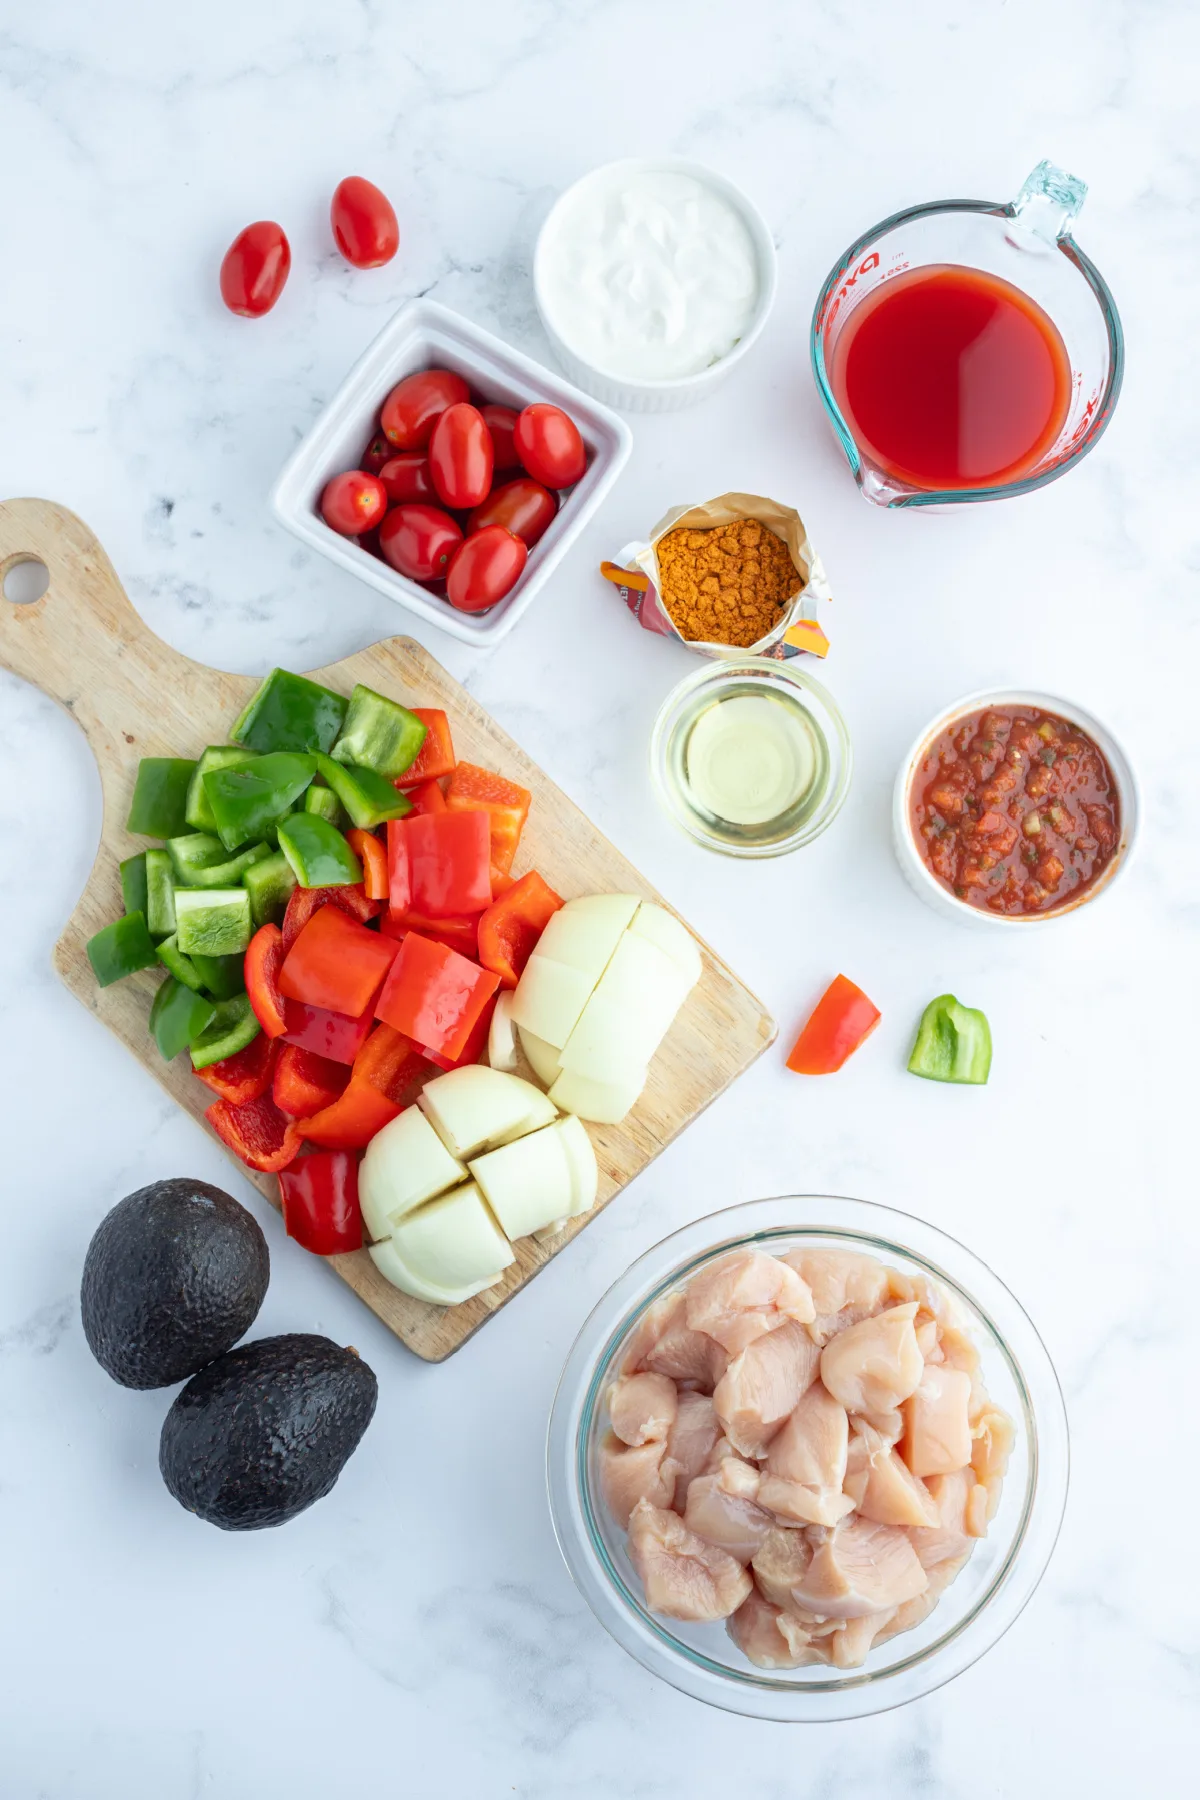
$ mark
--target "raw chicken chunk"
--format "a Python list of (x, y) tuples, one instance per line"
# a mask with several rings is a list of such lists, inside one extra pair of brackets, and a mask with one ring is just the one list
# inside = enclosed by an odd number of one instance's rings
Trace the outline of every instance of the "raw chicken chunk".
[(801, 1324), (791, 1321), (755, 1341), (733, 1359), (713, 1394), (716, 1413), (732, 1446), (743, 1455), (754, 1456), (762, 1454), (816, 1377), (821, 1353)]
[(934, 1528), (938, 1519), (937, 1510), (925, 1484), (913, 1475), (892, 1446), (877, 1432), (860, 1420), (856, 1420), (854, 1436), (849, 1447), (845, 1489), (862, 1517), (877, 1523), (906, 1527)]
[(815, 1318), (811, 1292), (794, 1270), (782, 1261), (753, 1248), (731, 1252), (700, 1272), (687, 1288), (687, 1326), (714, 1339), (733, 1357), (789, 1319), (804, 1323)]
[(807, 1576), (815, 1552), (805, 1531), (775, 1527), (751, 1560), (753, 1571), (760, 1591), (774, 1605), (794, 1614), (801, 1603), (796, 1598), (796, 1589)]
[(831, 1397), (820, 1382), (812, 1384), (768, 1447), (767, 1470), (759, 1489), (759, 1503), (786, 1518), (812, 1524), (833, 1525), (853, 1509), (854, 1502), (841, 1492), (847, 1464), (848, 1424), (845, 1409)]
[(905, 1431), (902, 1449), (905, 1462), (914, 1475), (925, 1476), (951, 1473), (970, 1464), (972, 1450), (972, 1438), (968, 1412), (972, 1384), (970, 1374), (943, 1365), (926, 1368), (916, 1389), (904, 1403)]
[[(775, 1525), (771, 1515), (751, 1499), (729, 1492), (724, 1484), (722, 1472), (696, 1477), (689, 1485), (686, 1509), (683, 1515), (685, 1525), (698, 1536), (727, 1552), (743, 1565), (749, 1562)], [(757, 1471), (749, 1471), (753, 1481), (757, 1484)]]
[(683, 1512), (690, 1482), (706, 1470), (719, 1440), (724, 1442), (711, 1397), (694, 1391), (684, 1390), (678, 1394), (676, 1415), (668, 1433), (663, 1469), (664, 1479), (674, 1478), (673, 1505), (677, 1511)]
[(661, 1440), (634, 1448), (626, 1446), (613, 1433), (609, 1433), (600, 1447), (600, 1484), (605, 1503), (620, 1526), (627, 1530), (631, 1514), (639, 1501), (646, 1500), (657, 1506), (670, 1507), (673, 1497), (673, 1480), (665, 1475), (663, 1467), (666, 1444)]
[[(987, 1490), (976, 1483), (973, 1470), (968, 1469), (931, 1477), (926, 1484), (937, 1515), (937, 1524), (930, 1528), (914, 1529), (910, 1535), (913, 1548), (924, 1568), (929, 1571), (942, 1563), (966, 1557), (973, 1547), (973, 1540), (986, 1531)], [(982, 1514), (984, 1531), (978, 1530)]]
[(626, 1373), (644, 1369), (667, 1376), (679, 1384), (711, 1393), (727, 1366), (728, 1354), (709, 1336), (689, 1328), (686, 1317), (687, 1301), (685, 1293), (680, 1292), (657, 1303), (649, 1309), (633, 1333), (623, 1363)]
[(760, 1504), (787, 1524), (831, 1526), (854, 1511), (854, 1502), (849, 1496), (835, 1488), (816, 1488), (764, 1474), (759, 1481), (758, 1494)]
[(858, 1618), (847, 1620), (820, 1642), (820, 1648), (824, 1658), (835, 1668), (847, 1669), (861, 1666), (881, 1632), (885, 1630), (898, 1609), (890, 1608), (884, 1611), (868, 1614)]
[(904, 1530), (855, 1518), (824, 1533), (805, 1574), (792, 1588), (795, 1603), (826, 1618), (852, 1619), (893, 1608), (923, 1592), (928, 1584), (927, 1576)]
[(766, 1669), (790, 1669), (820, 1660), (802, 1627), (754, 1589), (727, 1623), (727, 1632), (751, 1663)]
[(653, 1612), (689, 1622), (709, 1622), (729, 1617), (747, 1598), (753, 1585), (743, 1566), (730, 1555), (690, 1531), (678, 1515), (640, 1500), (630, 1518), (628, 1545), (630, 1558), (643, 1584), (647, 1606)]
[(609, 1391), (609, 1416), (613, 1431), (627, 1446), (637, 1446), (668, 1438), (677, 1414), (677, 1392), (673, 1381), (658, 1373), (642, 1372), (620, 1378)]
[(994, 1516), (999, 1504), (1002, 1485), (1015, 1439), (1015, 1429), (1012, 1419), (1001, 1409), (988, 1402), (973, 1421), (971, 1464), (978, 1483), (983, 1485), (988, 1495), (986, 1513), (989, 1522)]
[(848, 1411), (862, 1413), (882, 1412), (896, 1407), (914, 1392), (922, 1376), (923, 1362), (913, 1326), (918, 1303), (909, 1302), (880, 1313), (839, 1333), (821, 1352), (821, 1377), (826, 1388)]
[(886, 1300), (888, 1293), (887, 1269), (873, 1258), (832, 1248), (813, 1248), (790, 1251), (782, 1258), (805, 1282), (811, 1291), (816, 1316), (810, 1324), (810, 1332), (816, 1342), (822, 1345), (839, 1331), (873, 1313)]

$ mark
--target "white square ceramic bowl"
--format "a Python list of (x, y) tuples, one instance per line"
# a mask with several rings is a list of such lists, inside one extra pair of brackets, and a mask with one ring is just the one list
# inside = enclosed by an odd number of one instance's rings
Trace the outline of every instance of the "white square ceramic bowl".
[[(430, 300), (417, 300), (403, 307), (372, 343), (287, 462), (271, 493), (271, 507), (282, 524), (302, 541), (424, 619), (477, 648), (497, 643), (516, 625), (611, 488), (628, 457), (633, 442), (629, 427), (606, 407), (470, 321)], [(524, 573), (515, 588), (489, 612), (472, 615), (455, 610), (442, 596), (406, 578), (324, 522), (317, 508), (320, 495), (331, 476), (356, 466), (377, 425), (378, 410), (390, 389), (408, 373), (435, 366), (456, 370), (483, 399), (520, 409), (533, 402), (549, 402), (564, 409), (577, 424), (589, 453), (588, 471), (564, 498), (554, 522), (530, 552)]]

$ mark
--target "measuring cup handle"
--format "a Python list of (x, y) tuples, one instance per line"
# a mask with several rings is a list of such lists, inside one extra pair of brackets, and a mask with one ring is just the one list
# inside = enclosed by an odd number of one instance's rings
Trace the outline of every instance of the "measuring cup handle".
[(1010, 209), (1012, 216), (1023, 227), (1052, 247), (1069, 234), (1069, 229), (1082, 207), (1088, 191), (1087, 183), (1044, 159), (1029, 175)]

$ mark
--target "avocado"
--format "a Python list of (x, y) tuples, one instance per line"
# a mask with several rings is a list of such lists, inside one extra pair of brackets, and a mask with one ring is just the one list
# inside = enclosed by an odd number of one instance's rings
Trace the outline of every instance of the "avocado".
[(229, 1194), (204, 1181), (181, 1178), (154, 1182), (124, 1198), (105, 1216), (92, 1239), (85, 1258), (81, 1288), (82, 1319), (86, 1339), (97, 1360), (114, 1380), (130, 1388), (149, 1389), (173, 1384), (192, 1375), (232, 1347), (256, 1319), (269, 1281), (269, 1253), (264, 1235), (252, 1215)]
[(229, 1352), (194, 1376), (176, 1398), (163, 1424), (158, 1464), (168, 1490), (187, 1509), (225, 1530), (250, 1530), (283, 1524), (329, 1492), (373, 1417), (377, 1398), (376, 1376), (353, 1349), (343, 1349), (323, 1335), (287, 1334), (255, 1341)]

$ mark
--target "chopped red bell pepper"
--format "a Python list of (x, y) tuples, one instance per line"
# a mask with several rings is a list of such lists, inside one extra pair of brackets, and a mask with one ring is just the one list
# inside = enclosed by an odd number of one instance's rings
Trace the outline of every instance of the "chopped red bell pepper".
[(393, 869), (404, 855), (408, 866), (408, 895), (399, 894), (390, 902), (394, 911), (411, 911), (438, 918), (478, 915), (491, 903), (489, 816), (478, 811), (410, 816), (400, 823), (403, 848), (392, 857)]
[(343, 1092), (350, 1078), (350, 1067), (297, 1045), (285, 1042), (280, 1047), (272, 1084), (272, 1097), (281, 1111), (294, 1118), (306, 1118), (330, 1106)]
[(429, 815), (444, 813), (447, 809), (445, 797), (441, 787), (437, 781), (431, 780), (414, 789), (406, 790), (414, 813)]
[(361, 883), (339, 886), (308, 889), (298, 887), (292, 892), (284, 917), (282, 931), (284, 952), (289, 951), (301, 929), (318, 910), (331, 903), (363, 925), (378, 916), (382, 903), (368, 898)]
[(350, 828), (345, 834), (348, 842), (362, 863), (364, 875), (364, 889), (367, 899), (387, 901), (389, 893), (387, 852), (382, 842), (373, 832), (358, 828)]
[(839, 974), (825, 991), (802, 1030), (787, 1060), (789, 1070), (810, 1075), (821, 1075), (839, 1070), (875, 1027), (882, 1014), (863, 992), (843, 975)]
[(499, 870), (493, 862), (491, 870), (493, 902), (502, 898), (516, 883), (516, 879), (510, 873)]
[(488, 1040), (492, 1016), (499, 996), (494, 994), (487, 1002), (471, 1030), (463, 1049), (454, 1061), (432, 1050), (425, 1050), (424, 1055), (441, 1070), (448, 1071), (480, 1061)]
[(307, 1153), (278, 1175), (286, 1234), (315, 1255), (332, 1255), (362, 1248), (362, 1220), (358, 1195), (358, 1156), (345, 1150), (325, 1150)]
[(251, 1007), (266, 1037), (272, 1039), (281, 1036), (286, 1029), (284, 1000), (279, 988), (279, 974), (285, 954), (285, 941), (278, 925), (266, 922), (253, 936), (244, 956), (243, 975)]
[(244, 1104), (259, 1097), (271, 1087), (279, 1044), (261, 1030), (244, 1049), (195, 1072), (199, 1078), (221, 1098), (235, 1105)]
[(278, 1173), (293, 1161), (301, 1148), (297, 1124), (280, 1111), (269, 1094), (264, 1093), (254, 1100), (238, 1105), (222, 1099), (209, 1106), (205, 1115), (213, 1129), (223, 1141), (247, 1166), (258, 1171)]
[(464, 1052), (472, 1029), (500, 982), (497, 974), (484, 970), (455, 951), (410, 931), (403, 941), (376, 1005), (376, 1015), (430, 1052), (455, 1062)]
[(280, 970), (279, 987), (284, 997), (355, 1018), (370, 1009), (396, 953), (394, 943), (349, 917), (334, 905), (319, 908), (295, 939)]
[(550, 918), (564, 905), (561, 897), (550, 888), (536, 871), (529, 871), (517, 881), (480, 916), (477, 933), (478, 955), (481, 965), (496, 972), (504, 986), (514, 988)]
[(472, 960), (478, 960), (478, 946), (477, 939), (478, 917), (434, 919), (410, 910), (398, 914), (389, 909), (381, 918), (379, 928), (381, 933), (393, 939), (402, 939), (411, 929), (444, 944)]
[(484, 768), (468, 763), (458, 763), (446, 790), (447, 806), (451, 812), (470, 812), (482, 810), (490, 817), (491, 862), (498, 871), (506, 874), (511, 868), (532, 800), (530, 791)]
[[(388, 913), (401, 913), (409, 908), (411, 901), (411, 873), (406, 832), (402, 829), (406, 820), (390, 820), (386, 826), (389, 891)], [(408, 819), (418, 815), (408, 814)]]
[(352, 1149), (365, 1147), (373, 1136), (401, 1112), (402, 1108), (370, 1082), (352, 1079), (342, 1095), (329, 1107), (298, 1124), (297, 1129), (305, 1140), (332, 1149)]
[(339, 1063), (352, 1064), (375, 1023), (373, 1011), (369, 1010), (356, 1019), (292, 1000), (285, 1001), (286, 1027), (285, 1042), (294, 1044)]
[(452, 773), (455, 767), (455, 757), (448, 717), (443, 709), (414, 708), (410, 709), (427, 727), (427, 733), (416, 759), (395, 781), (395, 787), (406, 789), (420, 783), (434, 781)]
[(430, 1059), (403, 1034), (386, 1024), (380, 1022), (365, 1043), (354, 1063), (352, 1079), (375, 1086), (395, 1104), (403, 1108), (412, 1104), (430, 1076)]

